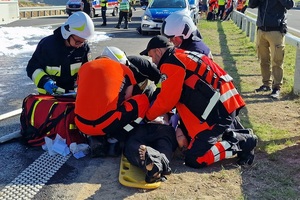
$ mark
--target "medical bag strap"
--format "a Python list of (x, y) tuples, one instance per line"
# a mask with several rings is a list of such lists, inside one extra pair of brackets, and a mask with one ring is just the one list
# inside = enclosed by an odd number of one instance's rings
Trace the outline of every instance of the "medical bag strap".
[[(59, 116), (54, 119), (48, 120), (46, 122), (42, 124), (38, 130), (38, 131), (40, 138), (30, 142), (30, 145), (34, 145), (33, 146), (41, 144), (44, 142), (44, 137), (40, 137), (43, 135), (41, 132), (46, 133), (46, 134), (59, 123), (62, 118), (68, 115), (72, 110), (72, 108), (68, 106), (67, 105), (67, 109), (62, 112)], [(57, 105), (56, 103), (55, 106), (53, 106), (47, 117), (47, 119), (50, 119), (49, 118), (54, 111), (55, 109), (54, 107), (58, 106)], [(44, 135), (52, 139), (56, 136), (57, 133), (50, 133), (52, 134)], [(50, 123), (51, 124), (46, 126), (46, 127), (43, 131), (43, 129), (47, 123), (48, 124)]]
[(31, 122), (31, 116), (36, 103), (39, 100), (34, 100), (31, 105), (27, 113), (27, 109), (26, 104), (29, 98), (30, 97), (26, 97), (26, 99), (24, 99), (22, 107), (23, 109), (21, 114), (21, 118), (20, 121), (22, 129), (22, 133), (23, 137), (27, 138), (28, 136), (27, 132), (26, 130), (28, 126), (31, 126), (30, 120)]
[(82, 117), (77, 114), (75, 114), (75, 115), (80, 122), (86, 125), (90, 125), (94, 127), (97, 125), (101, 124), (102, 123), (108, 119), (116, 110), (112, 110), (101, 117), (95, 120), (88, 120)]
[(71, 112), (73, 108), (68, 105), (72, 105), (71, 104), (67, 104), (66, 107), (66, 109), (58, 116), (54, 119), (49, 119), (52, 114), (57, 106), (59, 104), (54, 104), (51, 109), (47, 117), (47, 121), (44, 122), (42, 126), (38, 129), (39, 133), (43, 130), (43, 132), (47, 133), (48, 132), (52, 129), (65, 117)]

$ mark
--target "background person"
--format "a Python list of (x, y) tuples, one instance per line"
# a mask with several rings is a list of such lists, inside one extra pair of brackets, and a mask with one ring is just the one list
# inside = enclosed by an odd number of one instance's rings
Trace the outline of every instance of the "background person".
[(201, 11), (201, 17), (204, 19), (206, 19), (208, 10), (208, 0), (201, 0), (203, 1), (199, 1), (199, 4), (200, 6), (201, 5), (201, 10), (200, 7), (199, 5), (200, 13)]
[(270, 97), (276, 99), (280, 98), (280, 90), (282, 86), (283, 82), (283, 63), (285, 51), (285, 35), (287, 32), (287, 22), (286, 17), (287, 10), (293, 8), (294, 4), (294, 0), (249, 0), (249, 8), (258, 8), (258, 11), (256, 25), (257, 25), (256, 44), (258, 57), (260, 61), (260, 65), (263, 85), (256, 89), (255, 91), (258, 92), (272, 91)]
[(120, 29), (121, 24), (124, 17), (124, 29), (128, 29), (128, 17), (130, 8), (130, 4), (129, 0), (119, 0), (120, 4), (119, 2), (119, 17), (117, 25), (114, 27)]
[(227, 2), (226, 0), (218, 0), (218, 10), (216, 18), (221, 20), (223, 17), (225, 10), (225, 6)]
[(90, 16), (91, 14), (91, 7), (90, 0), (82, 0), (82, 1), (84, 5), (84, 9), (83, 10), (86, 14)]
[(64, 90), (59, 92), (71, 92), (75, 90), (76, 86), (75, 82), (76, 82), (78, 70), (82, 64), (88, 62), (91, 57), (90, 48), (87, 43), (87, 40), (94, 34), (94, 25), (90, 17), (82, 11), (73, 13), (62, 26), (54, 30), (53, 34), (42, 39), (38, 44), (30, 60), (29, 61), (26, 69), (28, 77), (32, 79), (37, 88), (39, 93), (44, 94), (54, 94), (59, 87)]
[(236, 0), (227, 0), (227, 3), (225, 7), (225, 14), (222, 19), (223, 21), (231, 19), (230, 18), (230, 16), (233, 10), (234, 6), (234, 1)]
[(107, 0), (100, 0), (101, 11), (101, 15), (103, 22), (101, 25), (101, 26), (105, 26), (107, 25), (106, 10), (107, 12), (108, 2)]

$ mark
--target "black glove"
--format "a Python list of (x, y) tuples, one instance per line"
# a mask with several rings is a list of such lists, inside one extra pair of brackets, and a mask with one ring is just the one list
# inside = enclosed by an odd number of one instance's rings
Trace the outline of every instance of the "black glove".
[(155, 88), (156, 87), (151, 87), (151, 84), (149, 87), (149, 85), (144, 89), (143, 93), (146, 94), (149, 100), (150, 104), (155, 100), (159, 92), (159, 89)]

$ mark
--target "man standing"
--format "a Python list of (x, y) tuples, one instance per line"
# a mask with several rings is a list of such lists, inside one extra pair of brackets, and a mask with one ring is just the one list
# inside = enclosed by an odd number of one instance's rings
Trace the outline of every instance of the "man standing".
[(119, 17), (117, 25), (114, 27), (120, 29), (121, 24), (124, 17), (124, 29), (128, 29), (128, 15), (130, 7), (130, 5), (129, 0), (118, 0), (120, 4), (119, 5)]
[(279, 99), (280, 95), (280, 90), (283, 83), (283, 64), (285, 48), (285, 35), (287, 31), (286, 15), (287, 9), (291, 9), (294, 5), (294, 0), (249, 0), (249, 8), (258, 8), (257, 23), (257, 36), (256, 41), (258, 57), (260, 59), (260, 63), (262, 78), (263, 85), (254, 91), (258, 92), (271, 91), (271, 86), (272, 88), (271, 98)]
[(107, 25), (106, 12), (108, 4), (107, 0), (103, 0), (99, 1), (102, 3), (100, 3), (101, 9), (101, 15), (103, 22), (101, 26), (105, 26)]

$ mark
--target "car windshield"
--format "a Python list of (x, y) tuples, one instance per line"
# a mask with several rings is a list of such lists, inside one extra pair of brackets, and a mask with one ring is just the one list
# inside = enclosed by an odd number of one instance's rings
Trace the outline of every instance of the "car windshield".
[(186, 6), (186, 2), (183, 0), (153, 0), (149, 6), (149, 8), (185, 8)]

